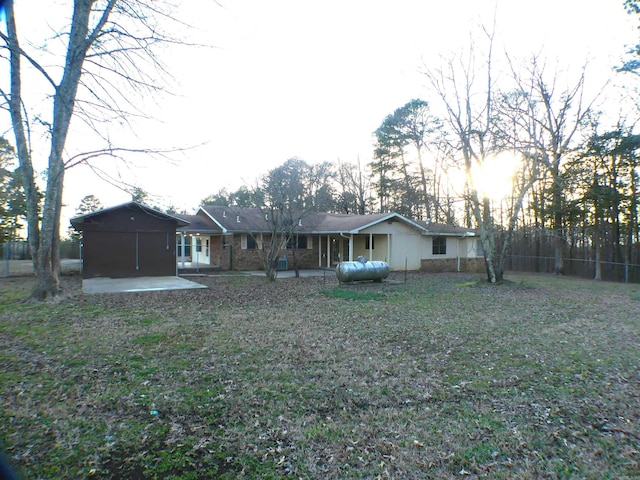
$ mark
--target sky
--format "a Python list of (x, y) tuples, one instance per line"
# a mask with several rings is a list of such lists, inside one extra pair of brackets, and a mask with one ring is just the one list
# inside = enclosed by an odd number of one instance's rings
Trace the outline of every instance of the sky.
[[(234, 190), (244, 184), (253, 185), (258, 177), (294, 156), (309, 162), (370, 162), (373, 150), (372, 133), (386, 116), (415, 97), (435, 101), (422, 71), (459, 52), (482, 25), (491, 26), (495, 14), (498, 51), (507, 50), (512, 57), (526, 58), (537, 52), (566, 70), (577, 69), (589, 59), (595, 85), (601, 85), (632, 43), (640, 38), (640, 34), (619, 0), (182, 0), (175, 14), (190, 27), (176, 32), (176, 36), (204, 47), (176, 47), (162, 52), (162, 58), (173, 78), (163, 78), (170, 93), (153, 99), (140, 99), (152, 120), (132, 122), (133, 130), (113, 128), (110, 135), (115, 144), (156, 149), (186, 148), (170, 155), (170, 161), (137, 156), (127, 165), (105, 161), (103, 168), (148, 192), (152, 203), (194, 213), (203, 198), (224, 188)], [(129, 195), (98, 178), (85, 166), (68, 170), (65, 184), (63, 226), (86, 194), (95, 194), (106, 208), (130, 200)], [(92, 139), (72, 132), (68, 143), (69, 151), (91, 149)], [(47, 0), (29, 0), (46, 5)], [(46, 14), (39, 21), (48, 22)]]

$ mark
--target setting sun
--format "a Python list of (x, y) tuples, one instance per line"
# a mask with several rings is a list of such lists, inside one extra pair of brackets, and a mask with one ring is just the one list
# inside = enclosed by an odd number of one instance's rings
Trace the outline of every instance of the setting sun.
[(471, 171), (472, 183), (481, 198), (488, 198), (495, 201), (499, 201), (511, 193), (513, 180), (513, 175), (520, 163), (520, 159), (512, 154), (507, 152), (490, 156), (485, 159), (482, 165), (475, 164)]

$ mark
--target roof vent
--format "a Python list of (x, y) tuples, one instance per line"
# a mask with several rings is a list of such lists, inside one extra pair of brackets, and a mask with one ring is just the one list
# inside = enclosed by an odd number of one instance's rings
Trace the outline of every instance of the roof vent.
[(298, 222), (298, 226), (302, 226), (302, 219), (299, 219)]
[(240, 223), (240, 215), (237, 215), (236, 219), (237, 223)]
[(265, 213), (265, 220), (268, 221), (269, 220), (268, 213)]
[(226, 218), (227, 214), (226, 216), (226, 211), (223, 211), (222, 213), (222, 217), (225, 218)]

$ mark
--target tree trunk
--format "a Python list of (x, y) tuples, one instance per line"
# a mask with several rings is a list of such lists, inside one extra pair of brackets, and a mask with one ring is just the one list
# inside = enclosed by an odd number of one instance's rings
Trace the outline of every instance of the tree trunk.
[(297, 249), (297, 245), (296, 244), (292, 250), (293, 265), (295, 274), (295, 278), (299, 278), (300, 276), (299, 267), (297, 258), (296, 253)]
[(277, 256), (278, 255), (274, 256), (271, 250), (267, 254), (265, 260), (265, 276), (269, 282), (274, 282), (277, 276)]
[(563, 224), (564, 215), (562, 209), (563, 198), (561, 180), (559, 170), (559, 168), (555, 167), (552, 173), (553, 189), (553, 226), (555, 239), (554, 244), (554, 275), (564, 275), (564, 269), (563, 256), (565, 248), (565, 244)]
[(54, 170), (50, 172), (43, 211), (43, 218), (40, 231), (40, 241), (38, 246), (36, 264), (36, 273), (37, 281), (31, 296), (41, 301), (56, 296), (61, 292), (60, 284), (59, 231), (59, 222), (62, 203), (62, 196), (64, 173), (64, 166), (61, 161), (54, 161), (49, 163), (57, 164)]
[(595, 265), (594, 280), (602, 280), (601, 267), (601, 250), (599, 240), (595, 239)]
[(29, 232), (29, 241), (37, 280), (32, 296), (41, 300), (58, 295), (60, 291), (59, 272), (60, 268), (59, 253), (59, 229), (64, 173), (64, 163), (62, 158), (83, 66), (90, 43), (88, 39), (89, 22), (94, 2), (90, 1), (75, 2), (62, 79), (58, 85), (53, 85), (51, 78), (47, 78), (55, 89), (53, 104), (53, 119), (51, 127), (50, 149), (44, 205), (40, 223), (38, 212), (39, 197), (35, 185), (35, 175), (31, 155), (26, 142), (25, 123), (22, 117), (21, 74), (20, 60), (21, 52), (17, 35), (12, 1), (7, 3), (6, 8), (8, 44), (10, 49), (11, 81), (10, 109), (27, 201)]
[(428, 220), (435, 218), (432, 214), (431, 203), (430, 205), (428, 190), (427, 180), (425, 170), (422, 159), (421, 149), (418, 145), (417, 149), (419, 169), (420, 169), (420, 177), (421, 185), (426, 217), (425, 219)]
[(5, 10), (7, 29), (8, 43), (10, 51), (10, 86), (9, 107), (16, 143), (16, 149), (20, 167), (21, 178), (26, 200), (27, 208), (28, 240), (35, 271), (37, 264), (37, 255), (39, 243), (39, 199), (31, 157), (31, 152), (28, 145), (22, 108), (21, 81), (21, 54), (17, 34), (13, 6), (13, 2), (9, 1), (5, 5)]
[(598, 225), (598, 221), (596, 218), (596, 224), (593, 236), (593, 241), (595, 253), (595, 265), (594, 280), (602, 280), (601, 265), (601, 256), (600, 233)]
[(634, 169), (632, 166), (630, 173), (630, 188), (631, 186), (630, 195), (629, 220), (629, 226), (627, 238), (627, 252), (626, 261), (630, 264), (634, 263), (633, 247), (634, 241), (634, 237), (638, 242), (637, 217), (637, 211), (636, 174)]
[(404, 154), (401, 150), (400, 156), (401, 162), (401, 170), (403, 177), (405, 191), (403, 196), (402, 194), (400, 199), (401, 203), (401, 209), (400, 213), (412, 219), (414, 213), (413, 210), (414, 204), (411, 200), (415, 197), (414, 193), (414, 189), (412, 185), (411, 177), (409, 174)]
[(503, 280), (503, 272), (499, 264), (496, 252), (496, 246), (494, 236), (486, 233), (486, 229), (484, 236), (481, 228), (481, 240), (483, 243), (483, 249), (487, 274), (487, 282), (494, 284), (501, 283)]
[(503, 273), (498, 264), (497, 248), (495, 238), (495, 231), (492, 220), (490, 209), (490, 199), (484, 199), (482, 204), (484, 209), (481, 213), (479, 202), (474, 202), (474, 214), (479, 225), (479, 232), (483, 248), (488, 282), (494, 284), (503, 282)]

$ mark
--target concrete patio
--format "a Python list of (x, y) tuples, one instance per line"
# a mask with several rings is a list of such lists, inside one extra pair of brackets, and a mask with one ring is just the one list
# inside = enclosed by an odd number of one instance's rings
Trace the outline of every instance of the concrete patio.
[(159, 276), (155, 277), (117, 278), (104, 277), (85, 279), (83, 281), (83, 292), (88, 294), (105, 293), (139, 292), (186, 289), (194, 289), (207, 288), (206, 286), (177, 276)]

